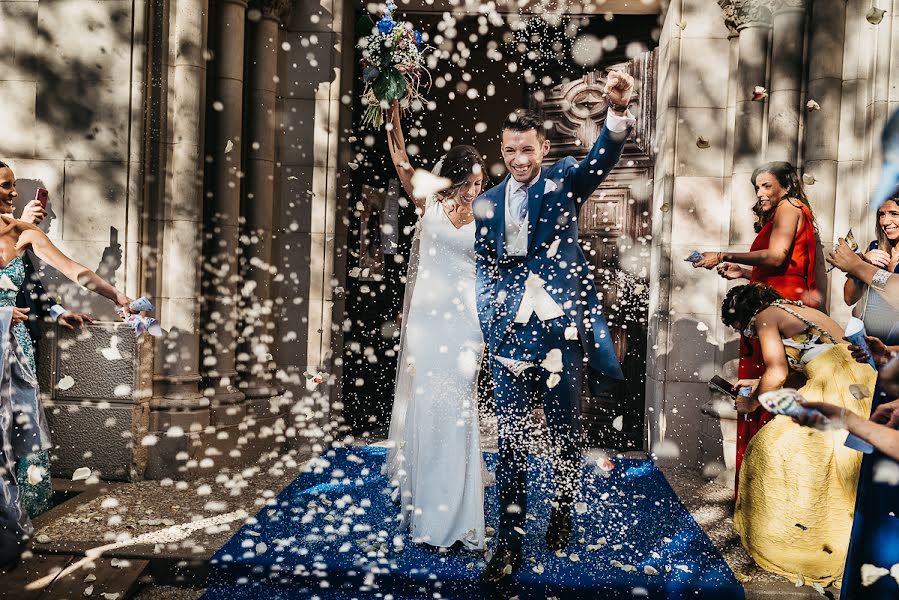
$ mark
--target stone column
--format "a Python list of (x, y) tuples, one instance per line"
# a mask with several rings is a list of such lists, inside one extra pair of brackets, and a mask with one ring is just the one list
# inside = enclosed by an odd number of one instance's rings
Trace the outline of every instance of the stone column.
[(204, 273), (204, 294), (205, 298), (203, 348), (203, 373), (206, 386), (205, 394), (210, 398), (213, 408), (240, 402), (245, 396), (237, 389), (236, 352), (239, 321), (237, 307), (240, 274), (238, 268), (240, 202), (241, 204), (244, 44), (246, 4), (244, 0), (216, 0), (212, 14), (216, 16), (212, 66), (216, 69), (211, 98), (212, 109), (209, 113), (211, 124), (210, 145), (207, 155), (212, 157), (212, 164), (208, 170), (210, 183), (206, 214), (209, 230), (206, 237)]
[(765, 103), (751, 100), (755, 86), (765, 86), (770, 28), (770, 13), (760, 0), (718, 0), (727, 21), (735, 25), (739, 35), (738, 42), (739, 51), (736, 89), (737, 93), (734, 129), (733, 164), (731, 184), (731, 211), (730, 244), (748, 246), (754, 236), (751, 224), (751, 208), (755, 202), (755, 194), (749, 183), (749, 176), (762, 159), (765, 121)]
[(768, 160), (782, 160), (797, 164), (798, 150), (802, 85), (804, 38), (806, 16), (806, 0), (768, 0), (768, 5), (772, 13), (773, 29), (771, 75), (769, 93), (768, 146), (766, 156)]
[(158, 341), (155, 351), (153, 391), (149, 429), (164, 440), (149, 449), (147, 477), (174, 476), (179, 470), (174, 458), (179, 452), (190, 448), (188, 436), (163, 437), (174, 424), (187, 433), (209, 424), (208, 402), (200, 392), (199, 305), (197, 299), (201, 294), (201, 271), (197, 257), (201, 256), (203, 220), (202, 181), (203, 155), (203, 108), (205, 104), (205, 63), (207, 1), (203, 0), (185, 0), (172, 6), (168, 39), (168, 93), (171, 100), (167, 113), (167, 139), (165, 154), (165, 168), (158, 173), (164, 177), (161, 210), (156, 223), (158, 251), (156, 279), (160, 292), (157, 297), (161, 322), (169, 328), (169, 333)]
[[(846, 25), (845, 21), (847, 8), (845, 0), (817, 0), (811, 8), (809, 35), (807, 99), (816, 101), (821, 109), (806, 113), (804, 132), (803, 155), (803, 171), (812, 175), (816, 180), (815, 184), (807, 189), (814, 212), (821, 242), (826, 249), (835, 236), (834, 226), (838, 227), (839, 235), (844, 235), (850, 226), (848, 205), (842, 215), (837, 214), (837, 187), (839, 150), (842, 139), (840, 119), (841, 109), (841, 91), (843, 84), (843, 57)], [(834, 318), (848, 318), (850, 310), (842, 300), (842, 277), (835, 277), (831, 289), (837, 293), (828, 294), (822, 289)], [(820, 264), (819, 281), (823, 284), (831, 283), (826, 276), (822, 277)], [(834, 276), (841, 272), (833, 271)], [(861, 237), (866, 238), (867, 231)]]
[(273, 296), (271, 292), (272, 270), (272, 254), (273, 204), (275, 195), (276, 117), (278, 74), (278, 52), (280, 45), (280, 27), (292, 7), (290, 0), (251, 0), (249, 12), (249, 55), (246, 62), (248, 89), (246, 115), (247, 180), (243, 214), (247, 242), (243, 249), (243, 277), (245, 281), (245, 292), (242, 302), (243, 330), (241, 352), (239, 356), (240, 387), (249, 400), (268, 399), (276, 393), (272, 375), (274, 362), (271, 355), (274, 337), (274, 322), (272, 318)]

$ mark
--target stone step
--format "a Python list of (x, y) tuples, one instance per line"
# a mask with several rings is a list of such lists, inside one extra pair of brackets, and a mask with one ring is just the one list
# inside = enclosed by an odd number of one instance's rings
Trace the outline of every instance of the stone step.
[(746, 600), (823, 600), (839, 598), (840, 590), (832, 587), (826, 588), (823, 596), (811, 586), (797, 587), (789, 582), (750, 582), (744, 585)]
[(137, 591), (142, 577), (150, 562), (144, 560), (130, 560), (103, 558), (89, 560), (71, 555), (38, 555), (22, 560), (13, 570), (0, 574), (0, 600), (51, 600), (65, 598), (96, 598), (102, 600), (127, 600)]

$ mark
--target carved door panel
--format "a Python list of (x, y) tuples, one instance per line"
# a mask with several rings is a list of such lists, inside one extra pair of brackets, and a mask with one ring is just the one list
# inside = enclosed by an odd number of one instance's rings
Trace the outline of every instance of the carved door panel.
[[(636, 80), (637, 99), (631, 110), (637, 118), (637, 124), (627, 143), (621, 160), (602, 185), (583, 206), (580, 214), (579, 236), (603, 302), (604, 311), (626, 379), (600, 396), (591, 396), (585, 384), (581, 408), (587, 443), (591, 446), (622, 449), (643, 448), (648, 313), (653, 162), (652, 152), (655, 99), (656, 52), (647, 52), (627, 63), (609, 67), (628, 71)], [(567, 155), (582, 159), (598, 136), (605, 120), (606, 104), (602, 95), (605, 71), (594, 71), (581, 78), (535, 94), (531, 103), (555, 124), (550, 135), (551, 150), (546, 159), (548, 165)]]

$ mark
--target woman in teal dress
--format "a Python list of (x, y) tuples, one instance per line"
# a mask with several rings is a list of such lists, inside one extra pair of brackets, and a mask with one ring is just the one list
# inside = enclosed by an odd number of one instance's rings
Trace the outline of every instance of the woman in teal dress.
[[(39, 450), (19, 460), (16, 466), (16, 476), (19, 486), (22, 505), (32, 518), (51, 508), (52, 492), (49, 474), (49, 451)], [(0, 307), (16, 307), (16, 298), (25, 278), (25, 271), (22, 255), (17, 255), (0, 269)], [(32, 372), (36, 376), (37, 371), (33, 343), (23, 320), (15, 321), (13, 332)], [(36, 478), (35, 469), (41, 476), (40, 481), (34, 482)], [(29, 468), (32, 472), (31, 481), (35, 483), (29, 483)]]
[[(39, 258), (73, 281), (109, 299), (127, 313), (131, 312), (129, 306), (131, 299), (86, 267), (72, 260), (60, 251), (41, 230), (29, 223), (17, 220), (11, 216), (14, 202), (17, 196), (14, 173), (8, 165), (0, 161), (0, 307), (12, 307), (13, 313), (14, 334), (25, 357), (32, 376), (36, 371), (34, 347), (26, 327), (27, 309), (15, 308), (17, 294), (25, 279), (23, 253), (29, 249)], [(43, 449), (31, 453), (19, 459), (15, 468), (21, 506), (33, 517), (51, 506), (52, 492), (50, 484), (48, 451)], [(33, 407), (35, 415), (43, 414), (39, 407)]]

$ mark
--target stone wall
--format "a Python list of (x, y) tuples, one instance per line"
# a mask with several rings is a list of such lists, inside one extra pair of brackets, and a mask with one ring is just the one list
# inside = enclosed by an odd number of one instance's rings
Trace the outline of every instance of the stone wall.
[[(653, 271), (658, 275), (651, 281), (650, 329), (647, 398), (647, 436), (650, 448), (655, 448), (662, 439), (676, 442), (683, 463), (701, 464), (709, 452), (700, 433), (704, 406), (710, 401), (707, 382), (725, 360), (725, 334), (718, 318), (718, 299), (724, 283), (708, 271), (697, 272), (683, 259), (694, 250), (717, 250), (728, 244), (731, 226), (728, 187), (730, 183), (730, 155), (728, 148), (732, 130), (733, 110), (729, 73), (733, 70), (731, 40), (719, 12), (711, 10), (707, 2), (684, 0), (670, 3), (664, 22), (659, 45), (659, 86), (653, 236)], [(698, 147), (699, 138), (709, 143), (707, 148)]]

